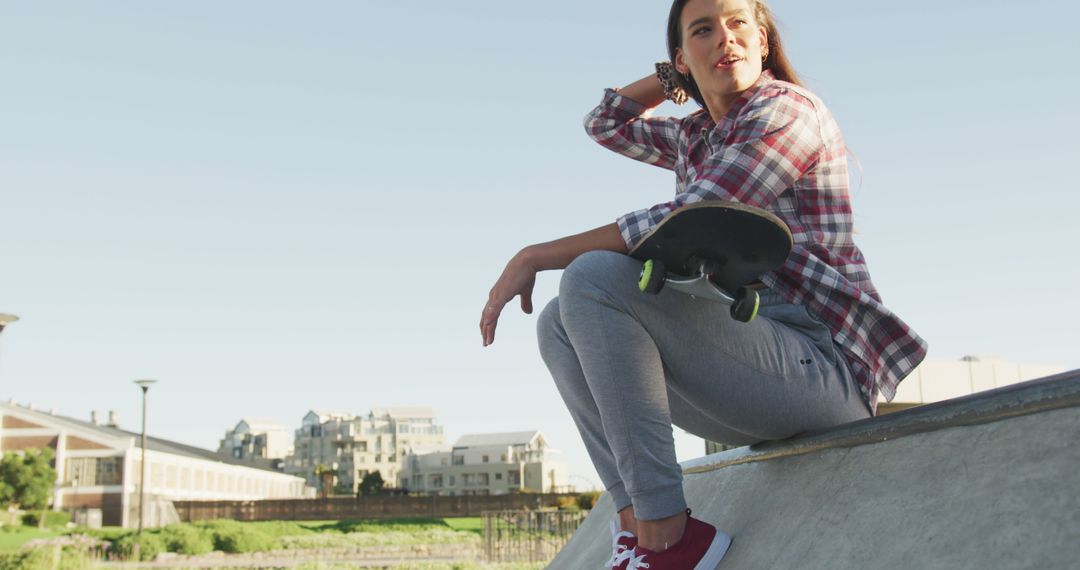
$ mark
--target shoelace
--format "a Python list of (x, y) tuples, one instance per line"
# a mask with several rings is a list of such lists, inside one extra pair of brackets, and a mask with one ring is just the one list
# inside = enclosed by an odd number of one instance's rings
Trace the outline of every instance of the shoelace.
[(644, 562), (645, 554), (641, 554), (643, 555), (630, 558), (627, 568), (627, 570), (632, 570), (647, 569), (650, 567), (650, 563)]
[(631, 560), (634, 554), (634, 551), (619, 543), (619, 539), (625, 537), (632, 538), (634, 534), (624, 531), (620, 532), (614, 520), (610, 521), (610, 527), (612, 535), (612, 557), (608, 560), (606, 568), (610, 569), (620, 564), (625, 560)]

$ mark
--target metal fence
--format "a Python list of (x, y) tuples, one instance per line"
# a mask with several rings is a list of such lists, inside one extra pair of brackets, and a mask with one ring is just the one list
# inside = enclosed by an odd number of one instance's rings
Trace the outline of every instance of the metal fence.
[(587, 515), (589, 511), (485, 511), (482, 515), (484, 525), (483, 544), (483, 554), (486, 562), (549, 562), (569, 540)]

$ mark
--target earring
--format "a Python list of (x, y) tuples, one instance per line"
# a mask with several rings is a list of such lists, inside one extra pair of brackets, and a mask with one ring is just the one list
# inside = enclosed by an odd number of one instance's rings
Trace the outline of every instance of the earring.
[(762, 54), (762, 62), (764, 63), (767, 59), (770, 53), (768, 48), (767, 46), (763, 49)]

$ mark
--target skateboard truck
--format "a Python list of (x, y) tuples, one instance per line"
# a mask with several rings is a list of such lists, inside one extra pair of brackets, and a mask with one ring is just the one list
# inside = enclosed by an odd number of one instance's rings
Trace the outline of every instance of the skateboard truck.
[(709, 277), (718, 272), (722, 264), (714, 261), (694, 258), (687, 265), (698, 268), (694, 274), (688, 277), (668, 273), (662, 261), (658, 259), (647, 259), (639, 276), (638, 287), (644, 293), (657, 294), (666, 286), (696, 298), (701, 298), (716, 301), (730, 306), (731, 316), (738, 321), (748, 323), (756, 317), (760, 304), (760, 298), (756, 290), (744, 286), (737, 289), (733, 295), (716, 285)]

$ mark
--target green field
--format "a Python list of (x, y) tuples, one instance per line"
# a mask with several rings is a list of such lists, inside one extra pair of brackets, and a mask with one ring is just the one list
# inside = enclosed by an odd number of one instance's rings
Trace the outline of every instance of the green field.
[(21, 528), (23, 527), (11, 528), (5, 527), (0, 533), (0, 551), (6, 551), (18, 549), (27, 542), (34, 539), (41, 538), (50, 538), (64, 534), (64, 531), (47, 529), (41, 530), (34, 528)]
[[(364, 546), (394, 544), (451, 544), (478, 540), (482, 533), (482, 519), (478, 517), (438, 519), (396, 519), (376, 521), (277, 521), (242, 523), (230, 521), (210, 521), (201, 523), (174, 525), (173, 528), (182, 527), (212, 532), (223, 527), (241, 528), (268, 538), (276, 548), (314, 548), (338, 546)], [(126, 535), (134, 535), (134, 530), (111, 527), (97, 530), (79, 529), (70, 530), (11, 527), (0, 530), (0, 552), (17, 550), (29, 541), (39, 538), (50, 538), (69, 533), (85, 533), (105, 540), (114, 541)], [(162, 531), (156, 529), (145, 532), (150, 535), (157, 535)]]
[[(147, 529), (140, 537), (134, 530), (113, 527), (94, 530), (84, 528), (40, 530), (36, 528), (5, 528), (0, 531), (0, 570), (28, 569), (41, 570), (60, 568), (75, 570), (90, 569), (90, 560), (77, 550), (45, 548), (28, 549), (20, 548), (33, 539), (57, 537), (66, 534), (86, 534), (111, 543), (109, 550), (117, 556), (129, 557), (139, 552), (143, 561), (153, 560), (158, 553), (168, 551), (183, 554), (204, 554), (216, 550), (232, 553), (246, 553), (279, 550), (305, 551), (310, 549), (426, 545), (458, 545), (476, 547), (482, 539), (482, 518), (440, 518), (351, 521), (288, 521), (242, 522), (223, 520), (179, 524), (159, 529)], [(433, 563), (419, 562), (405, 563), (387, 570), (538, 570), (543, 564), (486, 564), (462, 561)], [(298, 566), (302, 570), (343, 570), (350, 566), (319, 563)]]

